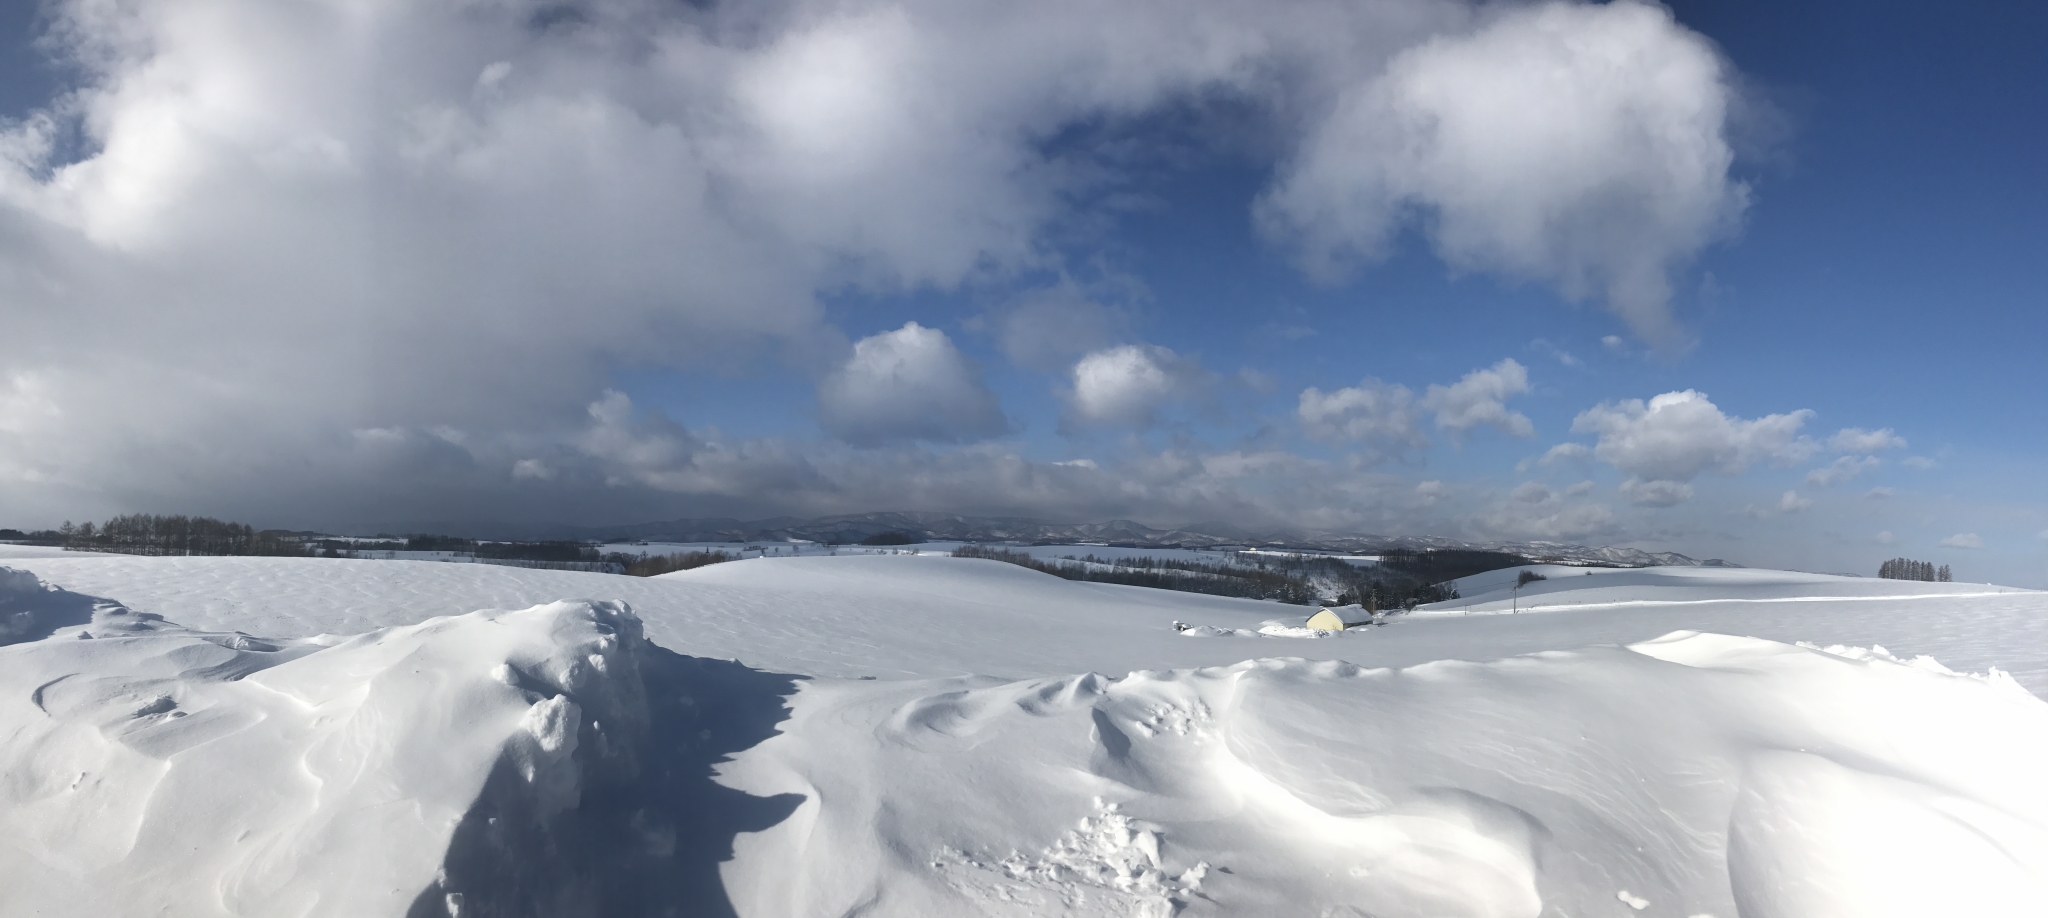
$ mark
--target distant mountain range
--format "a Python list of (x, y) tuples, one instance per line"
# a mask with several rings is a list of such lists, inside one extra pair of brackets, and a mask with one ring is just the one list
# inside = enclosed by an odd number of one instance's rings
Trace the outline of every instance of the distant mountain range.
[(746, 542), (799, 540), (851, 544), (882, 533), (899, 532), (934, 541), (1053, 543), (1099, 543), (1136, 547), (1218, 548), (1227, 546), (1371, 553), (1392, 549), (1467, 549), (1511, 552), (1537, 560), (1635, 566), (1740, 566), (1716, 559), (1700, 561), (1681, 554), (1617, 547), (1595, 547), (1547, 541), (1471, 543), (1436, 537), (1392, 537), (1287, 529), (1250, 530), (1223, 522), (1202, 522), (1163, 530), (1125, 519), (1069, 525), (1025, 518), (965, 516), (922, 512), (878, 512), (805, 519), (782, 517), (750, 521), (727, 518), (689, 519), (617, 526), (594, 527), (451, 524), (437, 531), (489, 539), (566, 539), (596, 541)]

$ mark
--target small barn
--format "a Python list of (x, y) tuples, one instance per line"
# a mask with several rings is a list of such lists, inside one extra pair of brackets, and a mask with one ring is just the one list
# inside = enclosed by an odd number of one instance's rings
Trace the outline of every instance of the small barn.
[(1337, 607), (1324, 607), (1309, 617), (1305, 624), (1308, 629), (1327, 631), (1343, 631), (1352, 624), (1346, 619), (1358, 619), (1363, 620), (1366, 616), (1361, 606), (1354, 604)]

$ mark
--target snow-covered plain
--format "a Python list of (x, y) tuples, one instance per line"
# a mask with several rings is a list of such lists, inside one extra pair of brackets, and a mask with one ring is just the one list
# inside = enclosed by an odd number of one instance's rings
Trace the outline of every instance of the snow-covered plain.
[(1747, 570), (1558, 568), (1512, 595), (1500, 573), (1461, 583), (1462, 598), (1380, 626), (1312, 639), (1260, 634), (1261, 625), (1298, 625), (1309, 608), (1062, 580), (995, 562), (927, 555), (768, 557), (648, 579), (432, 562), (88, 556), (1, 547), (0, 652), (0, 915), (824, 915), (1831, 916), (2048, 913), (2048, 681), (2048, 593)]

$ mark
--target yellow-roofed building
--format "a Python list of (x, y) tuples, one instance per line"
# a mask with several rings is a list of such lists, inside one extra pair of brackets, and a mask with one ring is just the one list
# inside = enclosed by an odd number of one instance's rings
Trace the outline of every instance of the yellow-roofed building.
[(1344, 617), (1346, 612), (1363, 614), (1362, 608), (1354, 604), (1340, 607), (1324, 607), (1308, 618), (1304, 626), (1314, 630), (1333, 631), (1343, 631), (1349, 626)]

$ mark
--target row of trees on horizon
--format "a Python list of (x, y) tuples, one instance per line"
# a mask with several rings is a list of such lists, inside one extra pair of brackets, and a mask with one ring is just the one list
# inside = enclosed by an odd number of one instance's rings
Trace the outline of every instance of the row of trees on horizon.
[(1933, 563), (1903, 558), (1896, 558), (1883, 562), (1879, 568), (1878, 577), (1885, 579), (1931, 582), (1951, 582), (1952, 577), (1949, 565), (1942, 565), (1937, 568)]
[(250, 526), (211, 518), (177, 515), (129, 514), (114, 517), (102, 524), (64, 522), (57, 532), (64, 548), (75, 551), (91, 551), (154, 556), (187, 555), (232, 556), (304, 556), (308, 549), (293, 535), (271, 531), (259, 531)]
[(1271, 557), (1254, 556), (1240, 560), (1216, 562), (1143, 556), (1127, 557), (1068, 556), (1062, 559), (1039, 560), (1024, 552), (969, 543), (953, 551), (953, 556), (1002, 561), (1072, 580), (1109, 583), (1241, 598), (1276, 600), (1289, 604), (1356, 603), (1370, 611), (1412, 609), (1415, 605), (1458, 598), (1457, 590), (1447, 580), (1527, 563), (1530, 559), (1504, 552), (1455, 550), (1395, 551), (1383, 555), (1380, 564), (1361, 568), (1341, 559), (1321, 556)]

